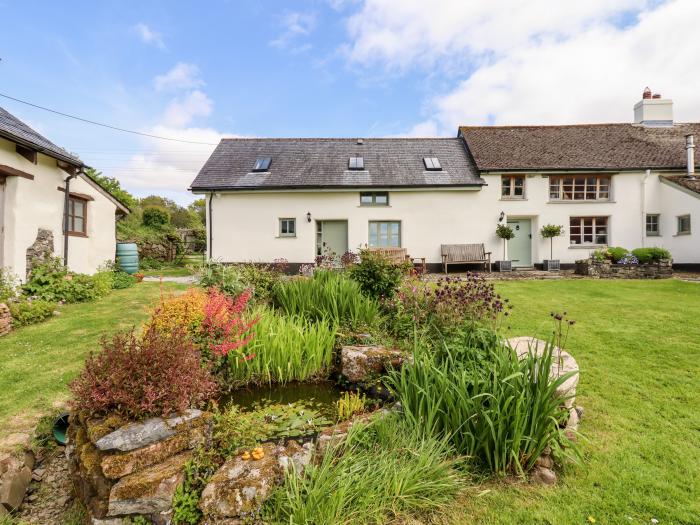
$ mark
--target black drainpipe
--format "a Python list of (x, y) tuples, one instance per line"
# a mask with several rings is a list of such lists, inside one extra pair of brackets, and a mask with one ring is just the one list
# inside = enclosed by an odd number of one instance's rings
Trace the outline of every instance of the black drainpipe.
[(209, 211), (209, 222), (208, 220), (209, 238), (208, 246), (209, 254), (209, 258), (211, 261), (213, 254), (213, 235), (212, 230), (213, 232), (212, 211), (212, 201), (214, 193), (210, 193), (208, 205)]
[(63, 226), (64, 241), (63, 260), (64, 266), (67, 267), (68, 265), (68, 248), (69, 244), (68, 225), (69, 198), (70, 184), (70, 180), (78, 176), (78, 172), (74, 174), (70, 175), (65, 179), (65, 194), (64, 203)]

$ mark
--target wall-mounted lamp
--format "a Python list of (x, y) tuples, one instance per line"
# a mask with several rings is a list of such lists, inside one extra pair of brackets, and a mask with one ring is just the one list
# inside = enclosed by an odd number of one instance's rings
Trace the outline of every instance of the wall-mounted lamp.
[(502, 211), (501, 210), (498, 221), (499, 223), (502, 222), (505, 216), (505, 213)]
[(308, 224), (309, 223), (312, 221), (311, 214), (310, 212), (307, 212), (306, 216)]

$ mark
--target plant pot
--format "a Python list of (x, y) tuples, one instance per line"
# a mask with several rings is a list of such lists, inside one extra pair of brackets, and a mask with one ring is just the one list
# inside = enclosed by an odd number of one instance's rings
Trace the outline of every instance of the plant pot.
[(495, 263), (496, 267), (496, 271), (503, 272), (508, 272), (512, 271), (512, 261), (508, 260), (505, 260), (501, 261), (496, 261)]
[(133, 274), (134, 278), (135, 277), (137, 283), (141, 283), (143, 280), (145, 276), (145, 275), (140, 273)]
[(560, 261), (558, 260), (543, 260), (543, 270), (546, 271), (559, 271), (560, 269)]

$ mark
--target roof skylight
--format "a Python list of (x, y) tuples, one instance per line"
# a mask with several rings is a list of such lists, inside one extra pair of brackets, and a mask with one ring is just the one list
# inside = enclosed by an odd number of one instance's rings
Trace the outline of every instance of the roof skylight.
[(364, 170), (364, 161), (363, 157), (350, 157), (349, 159), (348, 168), (351, 170)]
[(266, 171), (268, 170), (271, 163), (271, 158), (269, 157), (261, 157), (256, 159), (253, 169), (253, 171)]
[(424, 157), (423, 159), (426, 170), (436, 171), (438, 170), (442, 170), (442, 168), (439, 161), (437, 157)]

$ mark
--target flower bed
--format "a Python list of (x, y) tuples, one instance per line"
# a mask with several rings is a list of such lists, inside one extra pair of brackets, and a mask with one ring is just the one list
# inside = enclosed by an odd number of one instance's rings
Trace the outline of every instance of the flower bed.
[[(434, 285), (413, 278), (396, 283), (375, 261), (354, 261), (354, 272), (317, 270), (312, 278), (281, 279), (273, 268), (229, 274), (221, 267), (210, 268), (212, 287), (207, 291), (195, 288), (178, 297), (166, 298), (157, 306), (143, 333), (131, 332), (104, 341), (102, 352), (88, 359), (84, 373), (72, 384), (75, 398), (69, 435), (71, 471), (81, 499), (94, 519), (145, 517), (155, 523), (189, 524), (268, 520), (292, 523), (332, 523), (342, 519), (365, 523), (423, 516), (449, 505), (465, 479), (456, 464), (498, 474), (552, 478), (554, 464), (575, 456), (575, 446), (560, 427), (570, 414), (558, 390), (569, 376), (537, 382), (551, 367), (554, 345), (546, 345), (540, 354), (519, 359), (497, 332), (501, 317), (508, 315), (509, 305), (484, 278), (446, 279)], [(330, 381), (340, 386), (325, 406), (308, 397), (275, 399), (264, 392), (301, 389), (299, 381)], [(393, 412), (379, 407), (400, 399), (401, 411)], [(484, 422), (498, 425), (499, 439), (494, 439)], [(260, 393), (258, 402), (243, 401)], [(517, 405), (507, 401), (517, 394)]]
[(609, 260), (598, 261), (590, 259), (576, 261), (575, 274), (592, 277), (601, 278), (634, 279), (658, 279), (669, 278), (673, 276), (672, 263), (670, 259), (643, 264), (625, 264), (615, 263)]

